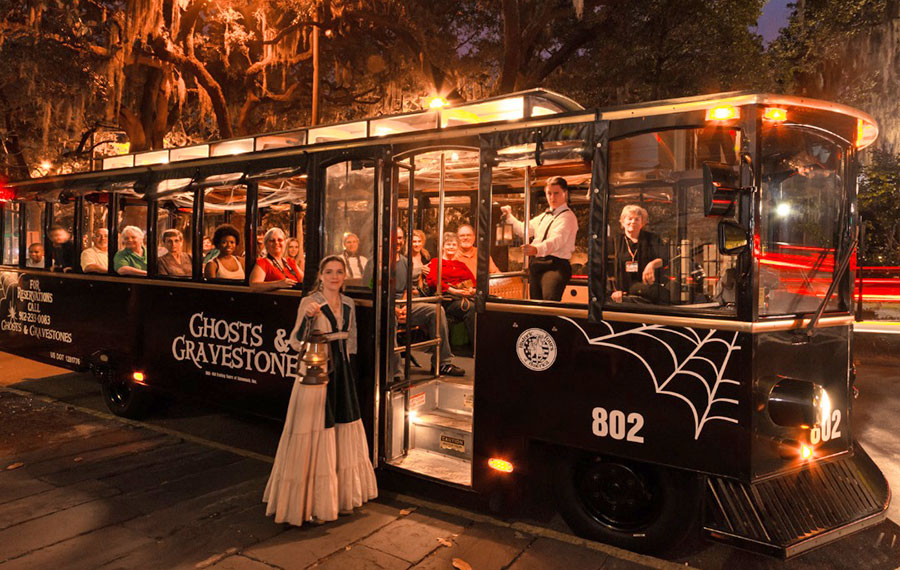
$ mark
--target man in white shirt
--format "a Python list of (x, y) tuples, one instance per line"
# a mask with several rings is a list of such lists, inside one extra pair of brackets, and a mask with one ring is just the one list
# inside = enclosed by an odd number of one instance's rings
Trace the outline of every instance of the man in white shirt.
[(108, 230), (105, 228), (99, 228), (92, 233), (93, 246), (83, 250), (80, 259), (82, 271), (86, 273), (106, 273), (108, 270)]
[[(570, 260), (575, 248), (575, 242), (578, 225), (577, 218), (567, 204), (569, 187), (567, 181), (561, 177), (552, 177), (546, 182), (545, 193), (549, 206), (548, 210), (532, 218), (529, 223), (529, 233), (531, 242), (522, 246), (523, 254), (535, 258), (530, 261), (529, 278), (530, 299), (560, 301), (572, 273)], [(510, 206), (502, 206), (501, 210), (504, 217), (517, 235), (524, 236), (524, 224), (512, 215)]]

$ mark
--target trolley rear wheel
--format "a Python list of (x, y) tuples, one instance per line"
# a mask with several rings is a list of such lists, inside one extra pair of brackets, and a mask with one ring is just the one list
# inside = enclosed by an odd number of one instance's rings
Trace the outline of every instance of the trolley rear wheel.
[(658, 552), (672, 547), (681, 541), (693, 528), (699, 513), (702, 485), (702, 478), (694, 473), (590, 454), (572, 453), (558, 464), (555, 486), (560, 513), (572, 529), (581, 536), (631, 550), (645, 552)]
[(134, 419), (139, 419), (145, 416), (153, 400), (152, 396), (147, 389), (128, 379), (120, 378), (110, 378), (101, 383), (101, 391), (105, 404), (112, 413), (119, 416)]

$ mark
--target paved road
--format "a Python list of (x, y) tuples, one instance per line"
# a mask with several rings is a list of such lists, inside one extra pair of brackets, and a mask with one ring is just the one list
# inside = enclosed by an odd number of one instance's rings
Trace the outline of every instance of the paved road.
[[(473, 568), (618, 568), (665, 567), (791, 569), (822, 568), (900, 568), (900, 528), (891, 521), (786, 563), (698, 540), (687, 544), (665, 561), (639, 556), (572, 537), (548, 504), (537, 500), (531, 510), (512, 520), (502, 520), (388, 492), (350, 517), (319, 527), (297, 529), (275, 524), (264, 516), (260, 496), (280, 432), (279, 424), (178, 403), (159, 410), (146, 424), (129, 424), (107, 415), (92, 378), (0, 354), (0, 382), (13, 388), (0, 394), (0, 568), (135, 568), (203, 567), (249, 569), (325, 567), (344, 568), (450, 568), (454, 557), (468, 562)], [(856, 405), (858, 435), (896, 488), (900, 490), (900, 417), (900, 375), (890, 361), (860, 367), (861, 396)], [(899, 521), (895, 504), (889, 518)]]

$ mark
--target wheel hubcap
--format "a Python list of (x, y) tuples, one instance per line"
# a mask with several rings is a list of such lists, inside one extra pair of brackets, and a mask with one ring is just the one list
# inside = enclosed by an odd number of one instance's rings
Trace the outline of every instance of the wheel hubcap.
[(599, 458), (590, 458), (576, 473), (576, 487), (582, 502), (592, 517), (603, 525), (622, 531), (635, 531), (654, 519), (658, 512), (658, 496), (655, 479), (650, 471), (628, 464), (605, 461)]

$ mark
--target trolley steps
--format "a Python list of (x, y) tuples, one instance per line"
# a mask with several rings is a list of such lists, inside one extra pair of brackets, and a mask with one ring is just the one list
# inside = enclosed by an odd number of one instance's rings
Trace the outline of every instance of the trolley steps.
[(890, 500), (890, 490), (884, 476), (858, 443), (855, 443), (853, 452), (834, 460), (814, 463), (802, 470), (749, 485), (725, 478), (709, 477), (707, 481), (705, 531), (711, 539), (769, 555), (790, 558), (834, 539), (874, 525), (884, 519)]
[(472, 430), (473, 388), (471, 380), (438, 378), (425, 384), (421, 384), (410, 390), (409, 408), (411, 415), (410, 448), (422, 449), (460, 459), (471, 460), (473, 443)]

